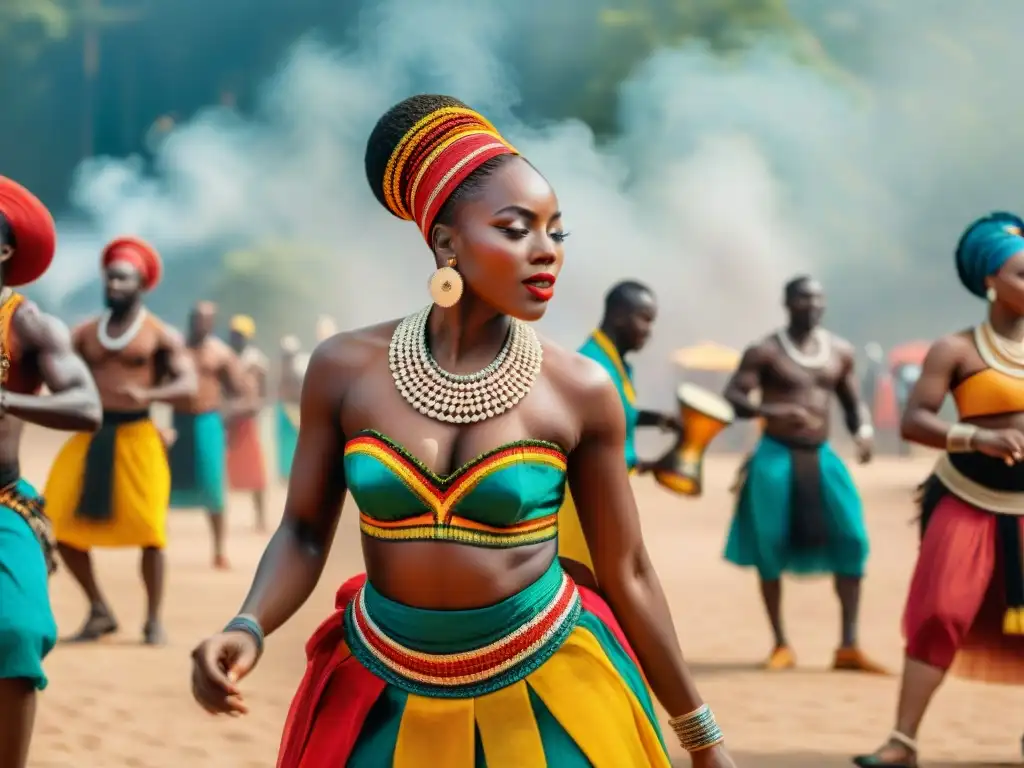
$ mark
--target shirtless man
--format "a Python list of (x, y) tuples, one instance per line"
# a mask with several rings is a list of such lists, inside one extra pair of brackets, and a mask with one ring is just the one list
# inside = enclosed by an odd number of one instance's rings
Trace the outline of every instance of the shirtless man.
[[(0, 705), (0, 767), (22, 768), (26, 767), (36, 708), (36, 693), (48, 684), (41, 664), (58, 639), (48, 593), (48, 575), (55, 567), (52, 535), (43, 508), (43, 497), (20, 476), (19, 452), (24, 422), (61, 430), (97, 430), (101, 422), (100, 398), (85, 363), (74, 353), (68, 329), (56, 318), (46, 315), (12, 288), (34, 282), (46, 272), (55, 254), (55, 231), (51, 215), (36, 197), (16, 183), (0, 176), (0, 344), (0, 564)], [(47, 394), (38, 394), (45, 383)]]
[(281, 339), (276, 411), (276, 439), (278, 475), (280, 481), (287, 483), (290, 474), (293, 457), (296, 449), (299, 424), (299, 406), (306, 362), (309, 357), (300, 352), (300, 343), (297, 337), (289, 335)]
[(75, 434), (58, 454), (45, 487), (61, 556), (89, 602), (89, 614), (73, 641), (93, 641), (119, 630), (117, 621), (97, 582), (90, 551), (96, 547), (141, 548), (141, 575), (147, 596), (147, 611), (142, 640), (148, 644), (162, 644), (166, 639), (160, 613), (164, 588), (167, 508), (170, 490), (170, 476), (163, 437), (150, 416), (150, 404), (188, 395), (196, 390), (195, 372), (180, 335), (144, 308), (144, 296), (160, 282), (161, 262), (156, 249), (136, 238), (118, 238), (106, 246), (101, 255), (101, 271), (105, 286), (106, 313), (77, 326), (73, 333), (74, 347), (87, 363), (99, 389), (103, 410), (103, 427), (95, 435)]
[(241, 361), (228, 344), (212, 334), (216, 319), (216, 305), (207, 301), (199, 301), (190, 313), (187, 346), (197, 373), (198, 385), (195, 395), (174, 402), (174, 429), (176, 438), (169, 451), (171, 471), (171, 508), (203, 508), (210, 522), (213, 542), (213, 566), (218, 569), (229, 568), (224, 549), (225, 535), (226, 440), (225, 419), (252, 409), (252, 400)]
[[(774, 670), (795, 667), (795, 658), (784, 632), (781, 611), (781, 574), (833, 574), (841, 608), (841, 643), (835, 655), (833, 668), (878, 673), (885, 671), (864, 656), (857, 646), (857, 623), (862, 576), (869, 549), (859, 495), (845, 466), (828, 444), (831, 401), (834, 394), (843, 408), (847, 428), (854, 437), (862, 464), (871, 458), (873, 431), (865, 408), (860, 404), (852, 346), (820, 327), (825, 304), (821, 284), (803, 275), (785, 285), (785, 306), (789, 316), (788, 326), (748, 348), (724, 393), (740, 418), (765, 420), (764, 434), (747, 464), (725, 553), (726, 560), (740, 566), (758, 568), (762, 594), (776, 643), (765, 667)], [(750, 399), (755, 389), (761, 392), (760, 406)]]
[(269, 359), (252, 343), (256, 330), (255, 323), (251, 317), (238, 314), (231, 319), (229, 345), (241, 360), (253, 398), (251, 410), (244, 412), (239, 411), (227, 423), (228, 445), (228, 477), (230, 487), (234, 490), (246, 491), (252, 494), (256, 516), (256, 528), (260, 533), (267, 530), (265, 503), (266, 473), (264, 452), (260, 435), (259, 415), (267, 394), (267, 378)]

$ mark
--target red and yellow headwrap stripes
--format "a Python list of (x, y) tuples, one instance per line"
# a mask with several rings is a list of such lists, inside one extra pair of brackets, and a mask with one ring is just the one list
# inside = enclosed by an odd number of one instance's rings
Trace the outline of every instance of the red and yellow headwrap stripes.
[(397, 217), (415, 222), (429, 243), (431, 228), (438, 213), (453, 191), (475, 170), (490, 159), (501, 155), (518, 153), (482, 115), (468, 108), (450, 106), (437, 109), (416, 122), (396, 145), (388, 161), (383, 178), (383, 192), (389, 210)]

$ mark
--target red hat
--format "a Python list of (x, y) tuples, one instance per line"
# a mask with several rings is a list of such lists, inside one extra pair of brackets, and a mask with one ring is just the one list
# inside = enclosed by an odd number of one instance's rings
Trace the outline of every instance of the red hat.
[(162, 276), (162, 261), (157, 250), (141, 239), (130, 237), (122, 237), (109, 242), (102, 252), (101, 265), (104, 269), (115, 261), (122, 261), (132, 264), (140, 272), (143, 290), (149, 291), (156, 287)]
[(0, 211), (9, 224), (16, 240), (14, 255), (5, 263), (3, 277), (6, 285), (19, 286), (34, 282), (46, 272), (54, 257), (56, 245), (56, 233), (54, 221), (50, 213), (38, 198), (22, 186), (7, 178), (0, 176)]

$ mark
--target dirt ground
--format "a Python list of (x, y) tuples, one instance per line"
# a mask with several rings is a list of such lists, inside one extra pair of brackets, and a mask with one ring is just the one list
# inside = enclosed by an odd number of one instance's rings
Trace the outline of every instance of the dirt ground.
[[(303, 670), (305, 639), (331, 608), (334, 588), (346, 577), (361, 569), (355, 516), (347, 509), (329, 565), (316, 593), (300, 613), (270, 640), (262, 663), (245, 685), (252, 713), (244, 719), (211, 719), (191, 701), (189, 651), (203, 636), (218, 629), (238, 609), (266, 540), (253, 532), (249, 499), (234, 495), (229, 505), (231, 573), (211, 571), (206, 523), (198, 513), (174, 513), (170, 524), (169, 577), (165, 616), (171, 642), (160, 650), (140, 646), (143, 602), (136, 551), (104, 551), (96, 558), (102, 582), (122, 625), (120, 636), (92, 647), (58, 646), (46, 662), (52, 684), (42, 697), (30, 765), (36, 768), (263, 768), (274, 765), (279, 736), (290, 698)], [(801, 669), (772, 675), (756, 669), (771, 644), (753, 576), (725, 564), (720, 557), (732, 504), (727, 489), (738, 458), (714, 457), (707, 466), (707, 494), (695, 502), (674, 497), (642, 478), (635, 485), (648, 544), (670, 599), (683, 648), (698, 679), (701, 693), (713, 705), (739, 765), (745, 768), (829, 768), (848, 765), (848, 755), (873, 748), (891, 727), (897, 688), (896, 677), (876, 678), (827, 671), (838, 636), (838, 608), (828, 581), (793, 582), (786, 587), (786, 615)], [(864, 497), (873, 550), (863, 601), (862, 646), (895, 670), (901, 658), (899, 619), (916, 549), (911, 490), (928, 470), (928, 457), (907, 460), (885, 459), (854, 471)], [(1018, 765), (1024, 720), (1024, 689), (951, 681), (940, 693), (921, 734), (924, 766)], [(85, 600), (63, 571), (51, 582), (54, 607), (62, 635), (72, 633), (84, 618)], [(22, 462), (28, 479), (41, 484), (61, 438), (49, 433), (27, 433)], [(282, 507), (283, 488), (272, 490), (271, 510)]]

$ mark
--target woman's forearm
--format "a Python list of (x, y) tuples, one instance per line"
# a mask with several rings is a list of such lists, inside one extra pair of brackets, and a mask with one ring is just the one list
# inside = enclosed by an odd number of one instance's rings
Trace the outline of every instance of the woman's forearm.
[(698, 709), (703, 703), (682, 655), (666, 598), (646, 551), (641, 551), (634, 559), (627, 571), (612, 578), (598, 573), (602, 590), (634, 651), (655, 695), (672, 718)]
[(250, 590), (239, 613), (253, 615), (267, 636), (285, 623), (307, 600), (315, 587), (323, 570), (328, 552), (328, 546), (317, 543), (299, 525), (287, 522), (282, 523), (271, 539), (260, 561)]
[(901, 421), (901, 436), (907, 441), (938, 449), (945, 449), (947, 445), (947, 436), (951, 425), (934, 413), (918, 408), (906, 411)]

